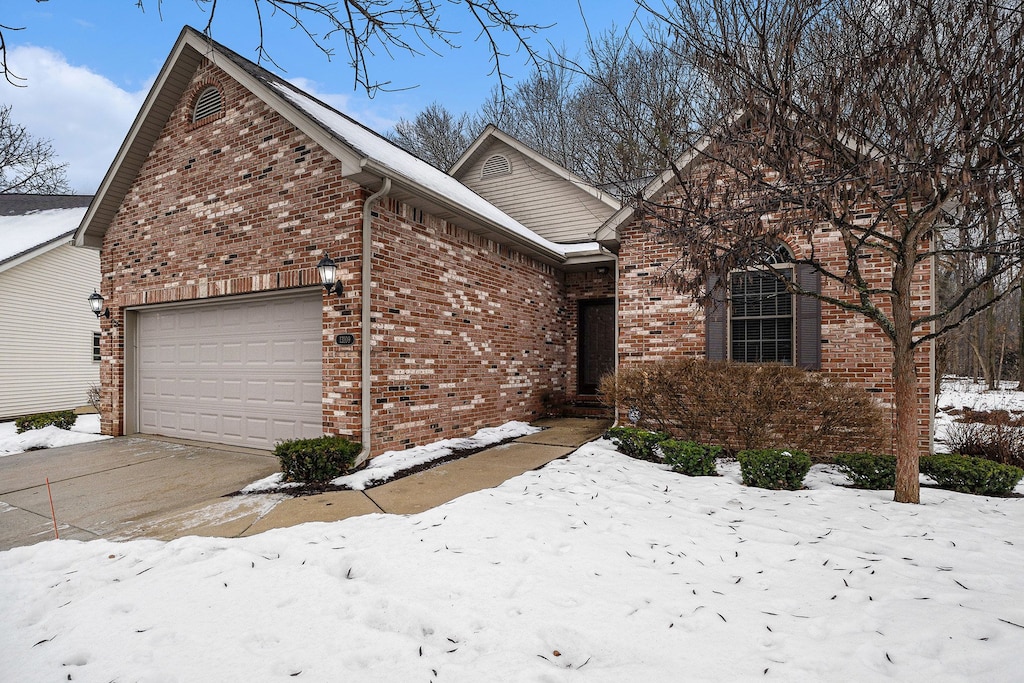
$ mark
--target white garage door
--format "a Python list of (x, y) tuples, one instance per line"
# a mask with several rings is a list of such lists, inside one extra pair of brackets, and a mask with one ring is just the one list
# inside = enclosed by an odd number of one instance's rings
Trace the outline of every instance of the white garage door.
[(229, 303), (203, 304), (139, 312), (137, 323), (138, 357), (137, 372), (139, 432), (267, 449), (280, 440), (322, 435), (321, 296), (317, 293)]

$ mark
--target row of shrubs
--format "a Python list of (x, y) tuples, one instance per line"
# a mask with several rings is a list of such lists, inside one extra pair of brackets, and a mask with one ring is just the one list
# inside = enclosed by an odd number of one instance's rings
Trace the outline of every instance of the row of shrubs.
[(20, 434), (30, 430), (41, 429), (50, 426), (55, 426), (61, 429), (70, 430), (75, 424), (77, 417), (73, 411), (68, 410), (64, 411), (60, 411), (36, 414), (17, 418), (15, 421), (16, 432)]
[[(620, 452), (635, 458), (668, 464), (676, 472), (690, 476), (716, 476), (715, 460), (721, 453), (720, 447), (673, 439), (668, 434), (631, 427), (615, 427), (606, 433)], [(942, 488), (973, 494), (1007, 496), (1024, 476), (1021, 468), (975, 457), (952, 454), (921, 456), (920, 471), (933, 479)], [(803, 487), (803, 481), (811, 466), (811, 459), (805, 452), (794, 449), (746, 449), (735, 454), (741, 469), (742, 480), (745, 485), (776, 490), (796, 490)], [(857, 453), (836, 455), (834, 462), (856, 488), (877, 490), (894, 488), (896, 475), (896, 456)]]

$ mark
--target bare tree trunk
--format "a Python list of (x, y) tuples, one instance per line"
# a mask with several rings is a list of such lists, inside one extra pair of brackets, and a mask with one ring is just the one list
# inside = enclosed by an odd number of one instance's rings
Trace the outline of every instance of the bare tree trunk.
[(897, 460), (897, 466), (894, 501), (905, 503), (920, 503), (918, 434), (919, 433), (917, 403), (918, 380), (914, 360), (914, 350), (904, 343), (896, 343), (894, 347), (894, 357), (895, 449)]
[[(904, 503), (920, 503), (920, 497), (918, 436), (919, 432), (917, 403), (918, 383), (914, 355), (912, 316), (912, 295), (913, 269), (905, 265), (913, 263), (913, 252), (907, 253), (894, 269), (893, 281), (895, 294), (893, 299), (892, 334), (894, 395), (895, 418), (894, 423), (897, 465), (894, 501)], [(906, 240), (907, 245), (913, 244), (915, 240)]]
[[(1017, 391), (1024, 391), (1024, 290), (1019, 291), (1018, 308), (1018, 356), (1017, 360), (1018, 382)], [(1018, 278), (1024, 285), (1024, 268), (1022, 268)], [(1021, 238), (1021, 249), (1023, 255), (1024, 253), (1024, 237)]]

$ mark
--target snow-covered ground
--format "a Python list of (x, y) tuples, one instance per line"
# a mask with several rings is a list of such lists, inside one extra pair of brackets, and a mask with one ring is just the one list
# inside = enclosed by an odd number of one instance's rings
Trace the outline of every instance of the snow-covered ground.
[(1024, 499), (979, 497), (926, 488), (919, 506), (891, 503), (892, 492), (854, 491), (826, 467), (814, 466), (803, 492), (775, 492), (743, 487), (735, 464), (720, 465), (721, 478), (688, 478), (619, 454), (601, 440), (545, 467), (423, 513), (409, 516), (369, 515), (331, 524), (307, 524), (243, 539), (186, 538), (171, 542), (52, 541), (0, 553), (1, 681), (151, 681), (586, 681), (771, 680), (798, 681), (1013, 681), (1021, 678), (1020, 652), (1024, 636)]
[[(541, 428), (517, 421), (512, 421), (499, 426), (481, 429), (470, 437), (447, 439), (409, 449), (385, 452), (371, 459), (367, 467), (354, 473), (337, 478), (331, 484), (350, 488), (354, 490), (364, 490), (370, 485), (388, 481), (400, 473), (451, 456), (459, 451), (469, 451), (482, 448), (508, 440), (539, 432)], [(265, 491), (286, 490), (290, 487), (299, 487), (303, 484), (282, 483), (283, 474), (277, 473), (244, 487), (242, 493), (256, 493)]]
[(23, 452), (37, 448), (53, 448), (109, 438), (100, 434), (100, 416), (96, 414), (79, 416), (70, 431), (51, 426), (41, 429), (27, 431), (21, 434), (17, 434), (15, 422), (0, 422), (0, 457)]
[(977, 411), (1006, 410), (1016, 417), (1024, 414), (1024, 392), (1016, 391), (1017, 381), (1007, 381), (1001, 382), (998, 389), (990, 391), (982, 384), (977, 383), (970, 379), (947, 377), (941, 382), (941, 392), (936, 402), (935, 421), (935, 442), (939, 453), (945, 443), (946, 431), (957, 417), (950, 412), (966, 409)]

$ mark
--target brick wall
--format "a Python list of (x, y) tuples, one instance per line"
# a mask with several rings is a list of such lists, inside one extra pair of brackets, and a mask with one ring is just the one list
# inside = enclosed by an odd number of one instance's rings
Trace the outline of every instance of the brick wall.
[[(101, 255), (103, 291), (114, 317), (103, 324), (103, 433), (124, 434), (124, 308), (318, 285), (315, 265), (325, 249), (338, 263), (345, 294), (323, 298), (323, 418), (325, 432), (359, 436), (361, 211), (367, 190), (342, 177), (339, 162), (211, 63), (200, 68), (149, 155), (106, 234)], [(547, 266), (403, 204), (386, 199), (374, 218), (373, 365), (373, 425), (377, 445), (373, 452), (467, 434), (480, 427), (539, 415), (544, 393), (564, 391), (566, 322), (562, 275)], [(195, 97), (210, 84), (222, 88), (224, 113), (195, 124), (189, 119)], [(357, 344), (345, 348), (334, 343), (335, 334), (354, 333)]]
[[(704, 311), (690, 296), (678, 293), (660, 279), (678, 256), (676, 248), (659, 240), (637, 220), (621, 231), (619, 322), (619, 363), (625, 364), (682, 357), (704, 357), (706, 350)], [(823, 302), (822, 307), (822, 370), (846, 382), (861, 386), (876, 396), (890, 412), (893, 397), (892, 370), (893, 358), (888, 340), (877, 325), (860, 315)], [(923, 347), (916, 356), (919, 381), (919, 442), (922, 452), (929, 451), (931, 426), (931, 350)], [(812, 236), (815, 255), (825, 267), (835, 272), (844, 272), (846, 253), (837, 232), (819, 231)], [(918, 270), (915, 286), (919, 298), (915, 302), (915, 317), (930, 311), (932, 288), (930, 263), (924, 263)], [(889, 262), (880, 255), (861, 261), (861, 268), (882, 287), (891, 274)], [(833, 281), (822, 279), (822, 294), (836, 298), (853, 300), (856, 294)], [(788, 244), (798, 258), (808, 253), (811, 242), (794, 239)]]

